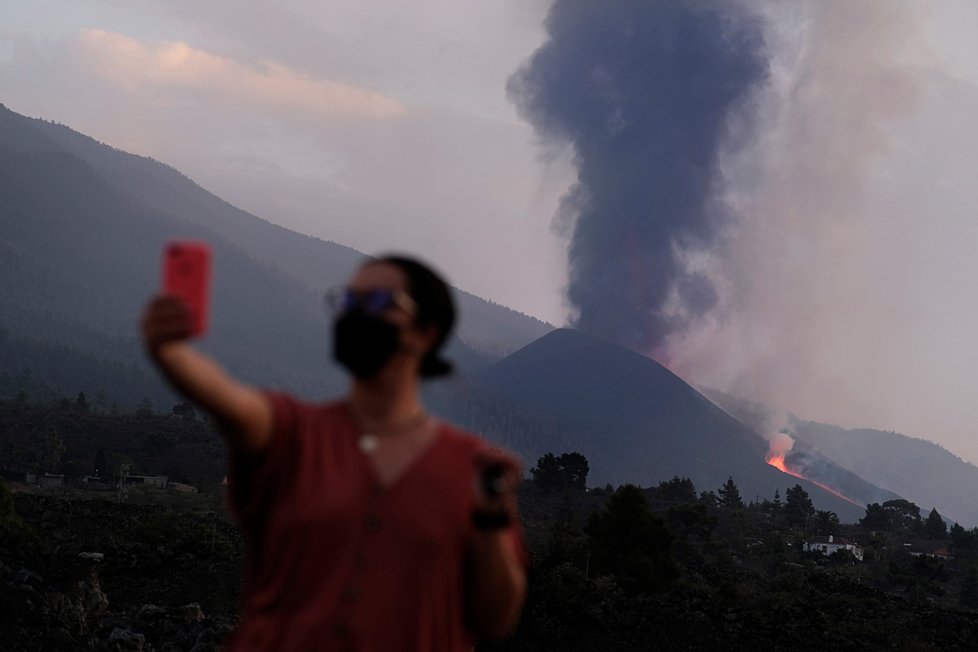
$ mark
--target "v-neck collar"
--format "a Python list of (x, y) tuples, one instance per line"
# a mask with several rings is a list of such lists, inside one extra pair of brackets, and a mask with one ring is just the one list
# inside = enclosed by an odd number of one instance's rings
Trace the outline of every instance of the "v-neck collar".
[(361, 460), (371, 487), (382, 493), (389, 493), (398, 488), (409, 476), (413, 475), (445, 437), (445, 423), (435, 417), (431, 417), (435, 426), (435, 434), (427, 444), (415, 453), (413, 457), (397, 475), (387, 482), (383, 480), (372, 459), (371, 455), (362, 451), (358, 444), (359, 437), (363, 434), (358, 426), (356, 421), (348, 404), (344, 401), (341, 406), (350, 427), (351, 436), (349, 443), (352, 447), (357, 458)]

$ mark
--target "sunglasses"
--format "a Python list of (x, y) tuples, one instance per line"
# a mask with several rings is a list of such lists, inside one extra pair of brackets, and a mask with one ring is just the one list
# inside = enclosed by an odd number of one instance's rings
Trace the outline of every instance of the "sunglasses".
[(355, 309), (359, 309), (371, 314), (380, 314), (391, 308), (397, 307), (412, 315), (416, 313), (417, 305), (406, 292), (396, 289), (376, 289), (361, 291), (356, 291), (346, 287), (341, 286), (330, 289), (325, 296), (325, 306), (334, 313), (343, 313)]

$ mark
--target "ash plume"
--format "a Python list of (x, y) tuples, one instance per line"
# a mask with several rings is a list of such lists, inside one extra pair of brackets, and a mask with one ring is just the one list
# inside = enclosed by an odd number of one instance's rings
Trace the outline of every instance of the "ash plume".
[(720, 196), (722, 151), (732, 142), (750, 140), (754, 93), (767, 80), (768, 68), (762, 19), (739, 2), (701, 2), (678, 0), (555, 0), (546, 19), (547, 40), (509, 81), (508, 92), (518, 109), (547, 144), (570, 144), (578, 174), (554, 221), (569, 232), (567, 298), (575, 311), (572, 326), (622, 343), (647, 354), (662, 356), (664, 339), (712, 309), (718, 300), (716, 287), (696, 261), (713, 248), (728, 216)]
[[(951, 320), (952, 302), (928, 300), (944, 282), (933, 282), (932, 262), (909, 243), (926, 242), (955, 222), (928, 170), (948, 168), (941, 160), (918, 158), (903, 126), (922, 98), (926, 62), (919, 17), (905, 2), (820, 0), (764, 4), (772, 76), (757, 104), (764, 135), (726, 160), (728, 202), (738, 214), (711, 263), (721, 301), (711, 315), (684, 331), (674, 333), (667, 344), (672, 368), (688, 379), (812, 418), (850, 425), (870, 424), (892, 428), (940, 423), (937, 418), (920, 419), (923, 408), (906, 398), (929, 386), (946, 385), (949, 363), (941, 364), (930, 336), (921, 347), (920, 335), (936, 329), (925, 317), (932, 314), (947, 322), (967, 324), (970, 314)], [(902, 159), (910, 162), (909, 174), (894, 166)], [(953, 359), (961, 359), (960, 346), (953, 346)], [(932, 368), (937, 379), (920, 380)], [(943, 406), (930, 412), (955, 412)], [(934, 251), (955, 252), (946, 245)], [(935, 126), (927, 124), (927, 140)]]

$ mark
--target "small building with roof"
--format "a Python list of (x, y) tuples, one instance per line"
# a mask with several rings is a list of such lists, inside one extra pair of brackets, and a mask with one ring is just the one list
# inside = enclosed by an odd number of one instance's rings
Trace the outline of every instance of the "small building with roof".
[(864, 556), (863, 547), (853, 542), (843, 538), (832, 535), (827, 535), (823, 536), (817, 536), (807, 540), (803, 544), (803, 550), (815, 552), (829, 556), (841, 550), (848, 550), (858, 561), (863, 561)]

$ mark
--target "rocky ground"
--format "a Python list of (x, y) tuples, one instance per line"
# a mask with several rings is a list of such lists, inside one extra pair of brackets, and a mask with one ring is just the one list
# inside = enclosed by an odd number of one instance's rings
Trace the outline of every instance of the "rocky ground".
[[(520, 499), (533, 559), (529, 597), (517, 634), (504, 642), (479, 644), (482, 652), (567, 652), (671, 650), (912, 650), (932, 652), (978, 650), (978, 609), (958, 605), (962, 573), (974, 562), (962, 561), (962, 568), (906, 556), (859, 564), (815, 558), (772, 537), (772, 544), (730, 555), (731, 545), (770, 522), (752, 523), (753, 511), (743, 510), (714, 520), (696, 521), (693, 509), (663, 511), (672, 531), (669, 553), (681, 572), (670, 586), (640, 591), (629, 573), (647, 560), (641, 555), (617, 574), (594, 574), (599, 542), (588, 542), (581, 529), (589, 512), (600, 507), (599, 492), (577, 495), (524, 490)], [(48, 495), (24, 491), (5, 496), (0, 482), (0, 651), (71, 650), (217, 651), (236, 620), (243, 542), (216, 496), (200, 496), (190, 500), (132, 492), (125, 503), (115, 502), (111, 493), (99, 497)], [(612, 544), (617, 551), (633, 524), (630, 520)]]
[(236, 611), (243, 541), (223, 514), (215, 511), (178, 511), (162, 505), (117, 504), (108, 500), (84, 500), (18, 493), (14, 497), (16, 516), (3, 525), (0, 551), (0, 651), (79, 650), (215, 651), (233, 626)]

